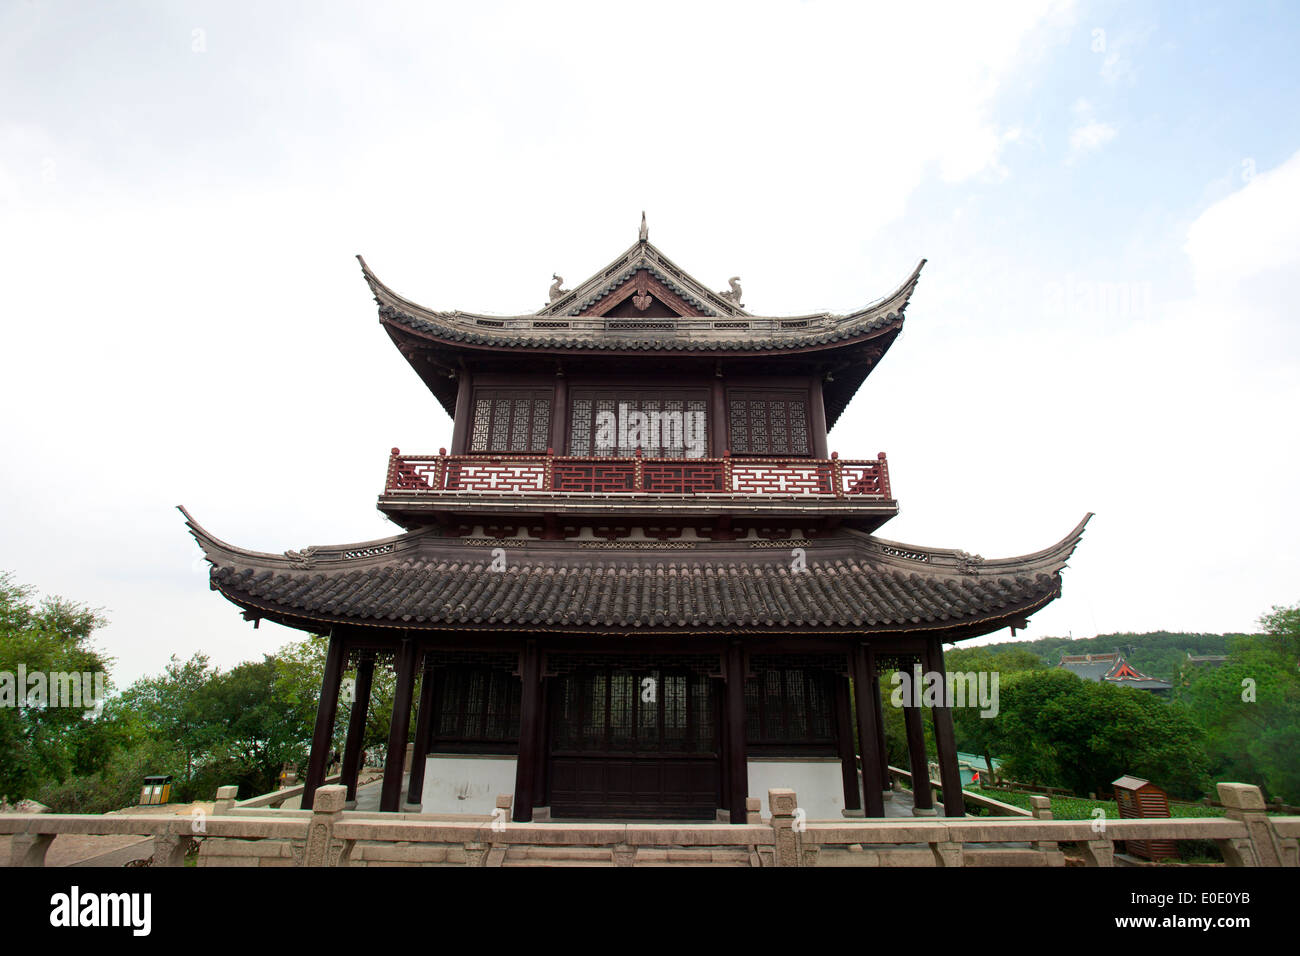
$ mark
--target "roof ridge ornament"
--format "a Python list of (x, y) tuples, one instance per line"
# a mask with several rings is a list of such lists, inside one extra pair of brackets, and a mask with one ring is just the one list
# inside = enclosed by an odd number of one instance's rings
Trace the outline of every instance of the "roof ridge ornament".
[(648, 242), (648, 229), (645, 212), (643, 209), (638, 238), (639, 242), (644, 243)]
[(302, 569), (311, 569), (314, 564), (314, 557), (317, 550), (316, 546), (304, 547), (301, 551), (289, 550), (283, 552), (284, 557), (292, 561), (295, 568)]
[(570, 290), (561, 288), (563, 282), (563, 278), (557, 274), (553, 274), (553, 282), (549, 291), (549, 300), (548, 304), (553, 303), (568, 293)]
[(742, 290), (739, 276), (733, 276), (728, 280), (730, 288), (728, 291), (722, 291), (718, 293), (722, 298), (738, 308), (744, 308), (742, 301), (741, 303)]

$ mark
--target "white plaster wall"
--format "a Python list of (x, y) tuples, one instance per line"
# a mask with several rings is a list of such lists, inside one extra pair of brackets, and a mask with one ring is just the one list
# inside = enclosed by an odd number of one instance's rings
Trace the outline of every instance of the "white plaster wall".
[(427, 758), (421, 805), (421, 813), (462, 813), (491, 815), (495, 807), (497, 794), (514, 794), (516, 779), (516, 757), (457, 755), (434, 755)]
[(762, 816), (770, 816), (771, 811), (768, 800), (768, 789), (787, 788), (795, 790), (799, 807), (805, 811), (807, 820), (843, 820), (844, 802), (842, 764), (836, 757), (823, 760), (779, 760), (749, 759), (747, 763), (749, 796), (762, 799)]

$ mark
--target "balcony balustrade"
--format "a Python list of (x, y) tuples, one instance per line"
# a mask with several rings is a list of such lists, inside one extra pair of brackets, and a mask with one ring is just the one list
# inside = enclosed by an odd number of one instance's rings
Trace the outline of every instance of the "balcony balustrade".
[(883, 451), (873, 460), (828, 459), (753, 457), (691, 458), (577, 457), (533, 454), (481, 455), (403, 455), (393, 448), (388, 467), (385, 496), (552, 496), (581, 495), (653, 497), (658, 496), (709, 496), (729, 498), (802, 497), (891, 500), (887, 460)]

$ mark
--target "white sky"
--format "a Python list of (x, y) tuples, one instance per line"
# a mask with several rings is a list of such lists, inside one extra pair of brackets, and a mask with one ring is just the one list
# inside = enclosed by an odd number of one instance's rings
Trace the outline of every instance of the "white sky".
[(104, 607), (112, 623), (101, 635), (119, 686), (201, 649), (224, 667), (272, 650), (296, 635), (268, 623), (256, 632), (214, 592), (175, 504), (232, 544), (269, 551), (371, 539), (398, 531), (374, 509), (390, 446), (426, 453), (450, 442), (450, 423), (381, 330), (354, 253), (399, 293), (431, 307), (509, 313), (539, 309), (555, 271), (572, 287), (633, 242), (643, 208), (656, 245), (715, 289), (740, 274), (750, 312), (849, 311), (893, 289), (920, 257), (929, 259), (901, 337), (830, 437), (845, 458), (887, 452), (902, 513), (880, 533), (903, 542), (1003, 556), (1040, 550), (1094, 510), (1097, 514), (1065, 575), (1064, 597), (1034, 618), (1024, 637), (1131, 630), (1246, 630), (1270, 605), (1300, 601), (1296, 538), (1300, 197), (1294, 15), (1288, 8), (1085, 4), (671, 4), (10, 4), (0, 10), (0, 387), (8, 422), (0, 468), (0, 565), (28, 585)]

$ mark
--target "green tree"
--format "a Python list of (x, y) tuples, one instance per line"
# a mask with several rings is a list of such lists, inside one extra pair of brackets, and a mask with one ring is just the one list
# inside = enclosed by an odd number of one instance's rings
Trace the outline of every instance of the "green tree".
[(1216, 668), (1198, 668), (1189, 686), (1178, 691), (1207, 735), (1207, 747), (1214, 779), (1252, 783), (1264, 788), (1270, 797), (1281, 797), (1291, 802), (1300, 801), (1300, 665), (1300, 604), (1292, 607), (1276, 607), (1259, 619), (1263, 634), (1237, 638), (1230, 645), (1227, 662)]
[(1013, 779), (1069, 788), (1079, 793), (1104, 791), (1116, 777), (1128, 772), (1145, 777), (1179, 796), (1196, 797), (1203, 791), (1207, 763), (1201, 730), (1186, 707), (1175, 701), (1165, 701), (1141, 691), (1086, 681), (1065, 670), (1049, 669), (1011, 673), (1001, 683), (999, 717), (985, 721), (985, 745), (1003, 758), (1005, 771)]
[[(1000, 712), (1003, 683), (1009, 675), (1030, 671), (1045, 671), (1048, 666), (1039, 656), (1021, 647), (1006, 646), (998, 648), (984, 647), (958, 648), (945, 653), (945, 667), (949, 673), (970, 672), (988, 672), (991, 689), (993, 673), (997, 675), (998, 701)], [(953, 708), (954, 727), (957, 749), (964, 752), (981, 755), (990, 761), (995, 757), (1001, 759), (1003, 755), (996, 749), (992, 737), (992, 729), (999, 716), (983, 716), (983, 710), (975, 707)]]
[(21, 665), (27, 673), (60, 674), (103, 674), (105, 692), (112, 687), (106, 676), (111, 660), (93, 647), (93, 632), (107, 623), (99, 611), (56, 596), (35, 603), (32, 588), (15, 584), (9, 571), (0, 573), (0, 672), (7, 672), (12, 699), (0, 708), (0, 794), (16, 800), (30, 796), (46, 781), (63, 779), (71, 774), (92, 771), (102, 764), (112, 746), (113, 728), (97, 714), (88, 715), (85, 707), (53, 706), (48, 687), (43, 698), (26, 694), (28, 688), (18, 688), (16, 679)]
[(177, 789), (183, 794), (189, 794), (198, 768), (205, 759), (212, 741), (211, 720), (205, 708), (204, 689), (217, 673), (205, 654), (197, 653), (183, 664), (174, 654), (162, 675), (139, 679), (122, 693), (119, 705), (125, 719), (135, 719), (151, 733), (171, 742), (180, 756), (174, 765), (156, 772), (174, 774)]
[(197, 790), (204, 793), (226, 783), (236, 783), (255, 794), (275, 789), (280, 768), (286, 763), (299, 764), (305, 762), (315, 715), (315, 706), (289, 690), (285, 667), (277, 657), (267, 655), (262, 662), (241, 664), (227, 672), (214, 674), (197, 697), (206, 721), (202, 737), (205, 759)]

